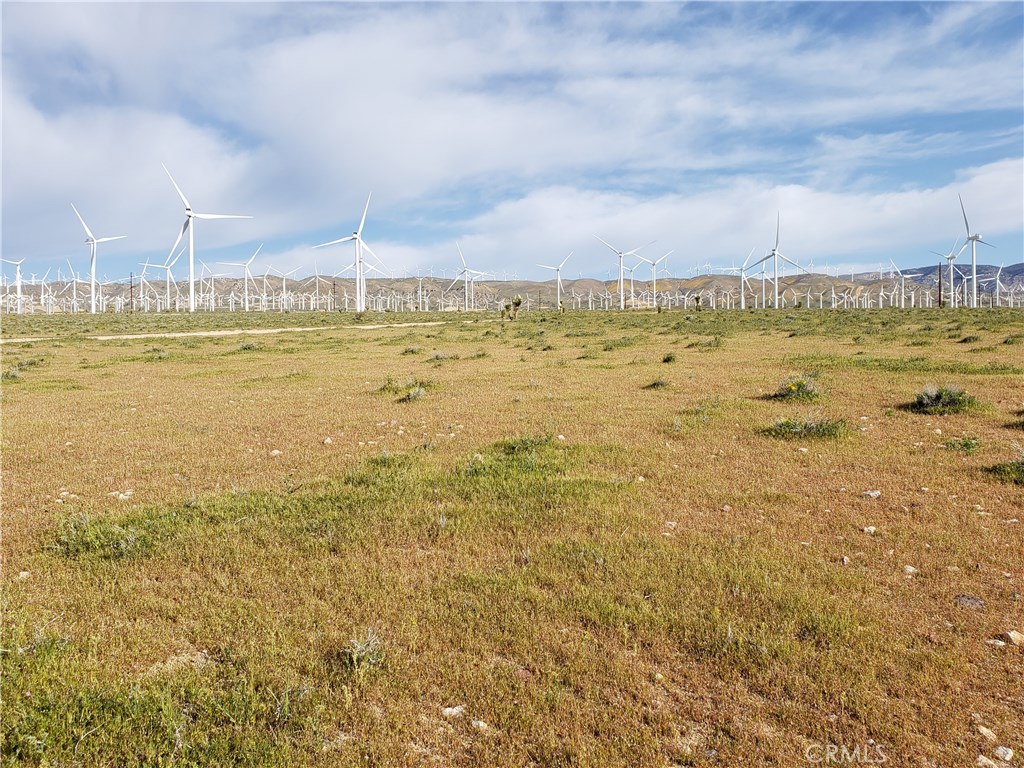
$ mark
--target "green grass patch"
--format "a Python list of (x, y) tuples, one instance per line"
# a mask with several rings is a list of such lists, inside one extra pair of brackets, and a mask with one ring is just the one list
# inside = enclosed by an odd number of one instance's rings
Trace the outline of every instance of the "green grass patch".
[(792, 376), (783, 380), (775, 392), (767, 396), (767, 399), (787, 401), (806, 402), (811, 402), (819, 399), (820, 395), (815, 379), (810, 373), (798, 376)]
[(963, 437), (961, 438), (952, 438), (945, 440), (942, 444), (947, 449), (964, 453), (972, 456), (980, 445), (979, 439), (974, 437)]
[(770, 426), (762, 429), (762, 434), (771, 437), (781, 439), (804, 439), (839, 438), (845, 436), (848, 432), (848, 426), (845, 419), (837, 419), (793, 417), (779, 420)]
[(1024, 485), (1024, 458), (1013, 461), (1006, 462), (987, 468), (987, 471), (1002, 481), (1018, 485)]

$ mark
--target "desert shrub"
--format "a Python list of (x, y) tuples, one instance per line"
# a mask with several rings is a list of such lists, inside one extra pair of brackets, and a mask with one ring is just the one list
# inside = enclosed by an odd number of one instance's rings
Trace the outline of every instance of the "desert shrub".
[(670, 386), (669, 382), (659, 378), (648, 384), (643, 387), (643, 389), (648, 390), (654, 390), (667, 388)]
[(940, 387), (929, 385), (917, 395), (914, 402), (909, 405), (909, 410), (918, 413), (933, 415), (953, 414), (965, 412), (975, 408), (978, 404), (976, 398), (966, 393), (962, 388), (954, 386)]
[(820, 395), (814, 378), (810, 373), (799, 376), (792, 376), (784, 379), (775, 393), (769, 395), (769, 399), (810, 402), (818, 399)]
[(815, 417), (797, 417), (778, 420), (772, 425), (763, 429), (762, 433), (770, 437), (781, 439), (837, 438), (845, 435), (848, 429), (846, 419), (835, 420)]
[(948, 439), (943, 442), (943, 446), (948, 449), (962, 452), (972, 456), (980, 444), (980, 441), (974, 437), (964, 437), (962, 438), (954, 438)]

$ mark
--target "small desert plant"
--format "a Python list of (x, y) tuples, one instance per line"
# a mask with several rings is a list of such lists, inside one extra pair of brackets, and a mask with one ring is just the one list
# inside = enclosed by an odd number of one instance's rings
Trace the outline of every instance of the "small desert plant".
[(946, 387), (937, 387), (933, 385), (929, 385), (917, 395), (914, 402), (909, 405), (909, 410), (914, 412), (932, 415), (937, 415), (959, 413), (974, 409), (977, 405), (977, 399), (966, 393), (962, 388), (954, 386)]
[(808, 418), (798, 417), (780, 420), (762, 430), (763, 434), (774, 438), (785, 439), (837, 438), (845, 435), (847, 431), (847, 422), (843, 419), (836, 420), (812, 417)]
[(420, 348), (415, 346), (410, 346), (405, 348), (405, 350), (400, 354), (405, 355), (412, 355), (420, 353)]
[[(667, 353), (662, 359), (662, 363), (672, 363), (676, 361), (676, 355), (673, 353)], [(660, 312), (660, 306), (659, 309)]]
[(365, 678), (371, 671), (382, 666), (385, 659), (385, 650), (383, 642), (372, 627), (365, 630), (365, 636), (356, 636), (341, 649), (340, 656), (342, 667), (347, 676), (358, 682)]
[(793, 401), (814, 401), (820, 396), (813, 376), (809, 374), (798, 376), (792, 376), (783, 380), (776, 392), (769, 395), (769, 399)]
[(152, 541), (146, 533), (130, 525), (119, 525), (111, 521), (102, 519), (91, 519), (85, 515), (74, 515), (62, 521), (52, 548), (69, 558), (92, 556), (107, 560), (117, 560), (145, 553), (151, 549)]
[(962, 452), (972, 456), (980, 444), (979, 438), (971, 437), (964, 437), (962, 438), (954, 438), (948, 439), (943, 442), (943, 446), (948, 449)]
[(643, 389), (648, 390), (654, 390), (667, 388), (670, 386), (669, 382), (659, 378), (648, 384), (643, 387)]
[(402, 397), (398, 398), (397, 402), (402, 403), (411, 402), (423, 397), (426, 393), (426, 389), (421, 386), (414, 386), (406, 392)]

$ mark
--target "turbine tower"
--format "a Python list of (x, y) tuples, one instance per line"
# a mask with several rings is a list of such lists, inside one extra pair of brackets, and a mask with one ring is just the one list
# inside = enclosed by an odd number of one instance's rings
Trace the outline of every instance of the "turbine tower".
[(356, 290), (356, 312), (365, 312), (366, 304), (365, 271), (365, 260), (363, 254), (364, 250), (370, 253), (383, 266), (380, 260), (362, 238), (362, 233), (372, 193), (372, 191), (368, 196), (358, 227), (351, 235), (318, 245), (313, 247), (319, 248), (351, 241), (354, 242), (355, 257), (353, 265), (355, 274)]
[(244, 309), (247, 313), (250, 309), (249, 284), (251, 281), (255, 287), (255, 283), (253, 279), (249, 268), (252, 263), (264, 245), (261, 243), (249, 260), (245, 262), (219, 262), (223, 265), (234, 266), (239, 266), (243, 268), (244, 272)]
[(967, 242), (971, 242), (972, 266), (972, 277), (971, 281), (972, 285), (971, 308), (976, 308), (978, 296), (977, 282), (976, 246), (979, 242), (990, 247), (996, 247), (991, 244), (983, 240), (981, 233), (976, 233), (972, 234), (970, 228), (962, 199), (958, 194), (965, 224), (967, 239), (963, 247), (966, 248)]
[(537, 266), (555, 271), (556, 281), (556, 309), (561, 309), (561, 297), (562, 285), (560, 275), (560, 270), (571, 256), (573, 252), (569, 253), (558, 266), (538, 265)]
[(177, 247), (186, 231), (188, 232), (189, 272), (189, 312), (195, 312), (196, 308), (195, 285), (195, 273), (194, 234), (193, 219), (251, 219), (251, 216), (243, 215), (196, 213), (174, 180), (166, 166), (161, 164), (170, 179), (185, 208), (186, 219), (168, 256), (168, 261)]
[(594, 237), (604, 244), (618, 256), (618, 291), (620, 299), (620, 310), (625, 310), (624, 277), (624, 267), (623, 260), (625, 256), (634, 255), (642, 248), (652, 244), (657, 241), (653, 241), (643, 246), (639, 246), (629, 251), (622, 252), (595, 234)]
[(116, 240), (125, 238), (127, 236), (118, 236), (101, 238), (97, 238), (92, 234), (81, 215), (72, 203), (71, 206), (83, 227), (87, 236), (85, 242), (89, 245), (90, 253), (90, 280), (91, 294), (90, 313), (96, 313), (96, 269), (97, 243)]

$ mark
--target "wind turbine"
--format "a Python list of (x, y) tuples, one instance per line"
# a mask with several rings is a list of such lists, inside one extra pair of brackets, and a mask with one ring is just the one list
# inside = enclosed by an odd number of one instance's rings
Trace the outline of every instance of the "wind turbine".
[(166, 166), (161, 164), (184, 205), (186, 218), (177, 238), (168, 255), (168, 260), (174, 252), (186, 231), (188, 232), (189, 272), (189, 312), (196, 312), (195, 289), (194, 228), (192, 224), (193, 219), (251, 219), (251, 216), (243, 215), (196, 213), (174, 180)]
[(112, 237), (96, 238), (89, 229), (75, 206), (70, 204), (83, 227), (87, 236), (85, 243), (89, 244), (90, 254), (90, 278), (91, 296), (90, 313), (96, 313), (96, 264), (97, 244), (103, 242), (111, 241), (124, 238), (127, 236), (116, 236)]
[(570, 252), (557, 267), (545, 265), (537, 265), (543, 268), (552, 269), (555, 271), (556, 281), (556, 309), (561, 309), (561, 297), (562, 285), (560, 275), (560, 270), (571, 256), (573, 252)]
[(652, 289), (653, 305), (657, 306), (656, 278), (657, 272), (657, 264), (663, 261), (674, 252), (674, 249), (667, 252), (661, 257), (655, 260), (649, 260), (637, 254), (637, 256), (641, 261), (649, 264), (652, 269)]
[(249, 283), (252, 282), (255, 288), (255, 283), (249, 268), (252, 263), (264, 245), (261, 244), (247, 262), (219, 262), (223, 265), (236, 266), (243, 266), (244, 274), (244, 309), (247, 313), (250, 309), (249, 292)]
[(972, 268), (972, 288), (971, 307), (976, 309), (978, 296), (977, 284), (976, 246), (979, 242), (990, 247), (996, 247), (982, 239), (982, 235), (979, 233), (972, 234), (970, 228), (962, 199), (958, 193), (958, 195), (964, 219), (967, 238), (963, 247), (966, 248), (967, 242), (971, 242)]
[(21, 260), (15, 261), (4, 259), (0, 259), (0, 261), (11, 264), (15, 266), (15, 283), (17, 306), (16, 314), (22, 314), (22, 279), (21, 266), (25, 260), (24, 256)]
[(595, 234), (594, 237), (604, 244), (618, 256), (618, 289), (620, 300), (620, 310), (625, 310), (624, 277), (624, 269), (623, 260), (625, 256), (634, 255), (642, 248), (652, 244), (656, 241), (638, 247), (626, 252), (620, 251)]
[(808, 271), (798, 264), (784, 256), (779, 250), (780, 236), (780, 226), (781, 218), (779, 213), (777, 216), (777, 229), (775, 245), (769, 253), (760, 260), (749, 266), (755, 266), (770, 259), (773, 261), (773, 308), (779, 309), (779, 260), (784, 261), (805, 272)]
[[(465, 294), (464, 301), (465, 311), (468, 311), (470, 306), (470, 286), (474, 284), (475, 277), (482, 277), (488, 273), (470, 269), (465, 261), (464, 256), (458, 243), (456, 244), (463, 266), (462, 270), (458, 273), (453, 281), (448, 287), (445, 292), (450, 291), (453, 286), (457, 283), (460, 277), (464, 279), (464, 286)], [(476, 275), (471, 281), (470, 274)]]
[[(933, 251), (929, 251), (932, 253), (946, 259), (948, 264), (949, 274), (949, 286), (950, 306), (956, 308), (956, 296), (954, 290), (954, 282), (953, 263), (966, 244), (958, 251), (956, 251), (956, 245), (959, 239), (957, 235), (950, 250), (947, 254), (943, 254)], [(940, 276), (940, 286), (941, 284), (941, 274)]]
[(367, 250), (380, 263), (380, 259), (376, 255), (362, 239), (362, 233), (372, 193), (372, 191), (368, 196), (358, 227), (351, 235), (315, 246), (317, 248), (353, 241), (355, 249), (355, 258), (354, 262), (356, 290), (356, 312), (365, 312), (366, 304), (366, 295), (363, 249)]

